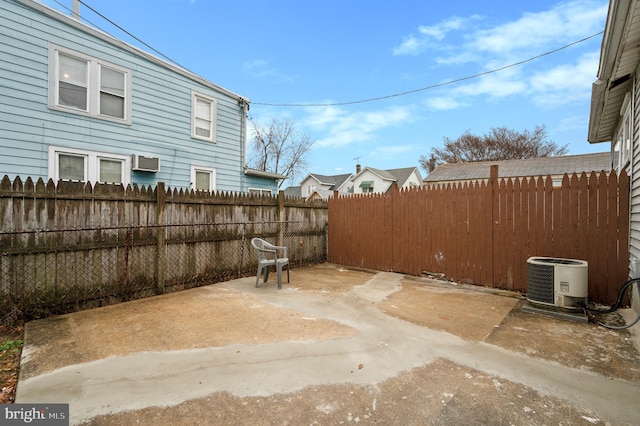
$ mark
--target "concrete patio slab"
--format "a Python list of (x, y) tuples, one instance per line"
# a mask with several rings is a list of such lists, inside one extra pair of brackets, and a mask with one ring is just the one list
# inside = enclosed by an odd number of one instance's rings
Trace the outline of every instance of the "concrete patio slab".
[(523, 312), (520, 295), (382, 272), (355, 271), (327, 264), (291, 270), (291, 282), (278, 291), (274, 282), (255, 287), (253, 277), (33, 322), (26, 325), (23, 357), (16, 402), (70, 403), (71, 424), (340, 424), (347, 423), (420, 424), (636, 424), (640, 418), (640, 354), (630, 331), (614, 331), (591, 325)]

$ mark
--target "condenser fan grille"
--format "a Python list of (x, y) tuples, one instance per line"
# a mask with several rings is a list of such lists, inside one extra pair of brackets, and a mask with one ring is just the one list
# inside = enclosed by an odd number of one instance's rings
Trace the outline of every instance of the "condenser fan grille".
[(551, 265), (530, 264), (528, 266), (528, 281), (527, 298), (533, 301), (552, 304), (554, 303), (554, 267)]

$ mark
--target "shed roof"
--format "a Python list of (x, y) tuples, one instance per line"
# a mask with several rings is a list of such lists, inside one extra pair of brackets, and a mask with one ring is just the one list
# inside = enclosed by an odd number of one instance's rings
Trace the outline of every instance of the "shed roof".
[(316, 174), (311, 173), (309, 176), (313, 177), (317, 180), (322, 184), (327, 185), (331, 185), (331, 189), (337, 189), (346, 181), (352, 176), (351, 174), (333, 175), (332, 176)]

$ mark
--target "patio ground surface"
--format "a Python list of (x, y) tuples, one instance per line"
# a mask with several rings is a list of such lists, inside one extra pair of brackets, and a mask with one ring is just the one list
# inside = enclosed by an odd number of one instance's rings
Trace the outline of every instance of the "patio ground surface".
[[(291, 282), (276, 290), (275, 277), (255, 288), (255, 276), (165, 295), (27, 323), (16, 402), (70, 403), (71, 424), (113, 425), (238, 424), (401, 424), (405, 425), (452, 424), (532, 425), (547, 424), (640, 424), (640, 324), (623, 331), (523, 311), (524, 298), (517, 294), (389, 273), (354, 270), (327, 264), (291, 270)], [(618, 312), (605, 320), (622, 321)]]

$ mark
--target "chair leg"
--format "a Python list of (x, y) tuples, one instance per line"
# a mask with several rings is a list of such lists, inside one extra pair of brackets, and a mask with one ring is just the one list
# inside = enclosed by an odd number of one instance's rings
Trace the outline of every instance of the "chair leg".
[(278, 264), (276, 268), (277, 270), (278, 290), (279, 289), (281, 289), (281, 281), (282, 269), (282, 265)]
[(286, 268), (287, 266), (287, 282), (290, 283), (290, 274), (289, 276), (290, 271), (290, 267), (288, 263), (287, 262)]
[(270, 270), (270, 266), (265, 266), (264, 269), (264, 283), (267, 283), (269, 275)]
[(262, 270), (262, 267), (259, 266), (257, 270), (256, 278), (256, 282), (255, 287), (259, 287), (259, 278), (261, 274)]

